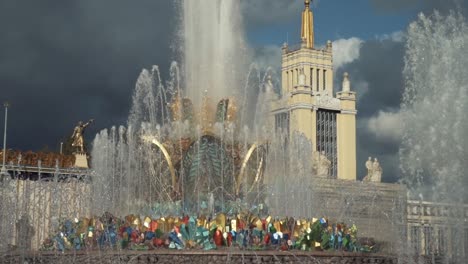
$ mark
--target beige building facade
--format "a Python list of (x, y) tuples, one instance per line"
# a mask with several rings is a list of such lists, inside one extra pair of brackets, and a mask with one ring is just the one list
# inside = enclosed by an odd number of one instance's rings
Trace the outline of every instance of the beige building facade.
[(334, 77), (332, 43), (328, 41), (325, 48), (317, 49), (314, 45), (314, 27), (313, 14), (310, 8), (310, 1), (306, 0), (302, 18), (301, 45), (294, 48), (285, 43), (282, 48), (282, 98), (273, 104), (272, 114), (274, 115), (276, 129), (282, 129), (290, 134), (299, 133), (306, 137), (312, 144), (314, 151), (326, 156), (331, 163), (329, 177), (345, 180), (356, 180), (356, 93), (351, 90), (351, 85), (347, 73), (343, 77), (343, 83), (338, 92), (335, 92), (333, 85)]
[(409, 249), (418, 255), (433, 256), (442, 256), (446, 258), (454, 260), (461, 259), (465, 260), (468, 255), (468, 204), (455, 204), (437, 203), (422, 201), (408, 200), (407, 205), (407, 236)]

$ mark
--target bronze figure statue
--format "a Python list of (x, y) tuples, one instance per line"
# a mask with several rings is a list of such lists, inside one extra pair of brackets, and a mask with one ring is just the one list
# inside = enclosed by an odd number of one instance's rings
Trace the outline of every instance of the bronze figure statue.
[(71, 135), (72, 143), (72, 147), (73, 147), (77, 148), (79, 152), (83, 153), (84, 151), (84, 143), (83, 134), (86, 127), (91, 124), (94, 120), (95, 119), (90, 119), (88, 122), (83, 124), (82, 120), (81, 122), (80, 120), (78, 124), (74, 129), (72, 137)]

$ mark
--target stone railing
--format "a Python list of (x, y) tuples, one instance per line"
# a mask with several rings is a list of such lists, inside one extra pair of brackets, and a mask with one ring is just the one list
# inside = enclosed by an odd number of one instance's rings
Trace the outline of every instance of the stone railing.
[[(75, 162), (75, 155), (65, 155), (57, 153), (49, 152), (34, 152), (30, 151), (22, 152), (18, 150), (10, 150), (12, 149), (6, 151), (6, 164), (12, 164), (22, 166), (33, 166), (51, 167), (70, 168), (74, 166)], [(0, 160), (3, 159), (3, 151), (0, 151)]]
[(446, 223), (449, 218), (455, 218), (468, 220), (468, 204), (463, 204), (457, 205), (455, 204), (437, 203), (422, 201), (408, 200), (407, 204), (407, 208), (408, 222), (421, 221), (427, 220), (433, 223), (440, 222), (440, 221)]
[(468, 256), (468, 246), (466, 238), (468, 238), (468, 205), (464, 204), (456, 204), (438, 203), (412, 200), (408, 200), (407, 204), (408, 242), (411, 250), (420, 255), (433, 256), (443, 256), (452, 259)]

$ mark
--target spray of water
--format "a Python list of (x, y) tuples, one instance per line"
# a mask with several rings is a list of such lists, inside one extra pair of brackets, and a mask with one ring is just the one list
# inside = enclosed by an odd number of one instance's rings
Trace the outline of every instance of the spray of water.
[[(116, 127), (100, 132), (94, 140), (92, 153), (93, 183), (83, 187), (70, 184), (80, 205), (70, 205), (69, 192), (55, 183), (51, 183), (51, 194), (46, 193), (41, 201), (55, 201), (47, 215), (59, 217), (71, 217), (94, 214), (99, 215), (106, 211), (122, 216), (133, 212), (156, 217), (166, 215), (180, 215), (183, 206), (180, 202), (180, 193), (186, 181), (191, 189), (186, 191), (195, 202), (195, 214), (205, 203), (221, 203), (221, 210), (225, 205), (223, 199), (232, 197), (232, 193), (226, 190), (238, 174), (231, 166), (244, 157), (253, 144), (268, 142), (269, 155), (266, 159), (258, 149), (252, 155), (255, 163), (251, 174), (265, 182), (265, 187), (252, 190), (247, 177), (241, 184), (243, 194), (252, 194), (252, 206), (265, 198), (267, 204), (278, 217), (286, 215), (309, 217), (327, 215), (344, 220), (354, 212), (345, 209), (354, 204), (358, 204), (362, 201), (373, 201), (365, 209), (370, 212), (369, 219), (374, 219), (372, 214), (381, 214), (378, 188), (369, 188), (365, 196), (357, 196), (363, 190), (357, 186), (353, 192), (338, 192), (332, 181), (325, 185), (339, 195), (333, 199), (315, 194), (308, 183), (313, 177), (310, 153), (313, 147), (303, 135), (295, 134), (291, 136), (285, 131), (277, 131), (275, 138), (273, 124), (269, 121), (271, 100), (276, 99), (274, 83), (278, 83), (270, 68), (264, 75), (253, 64), (248, 72), (241, 71), (244, 64), (242, 32), (239, 14), (239, 2), (234, 0), (195, 1), (185, 0), (184, 5), (184, 54), (182, 72), (176, 62), (171, 65), (169, 81), (162, 81), (157, 65), (150, 70), (143, 70), (136, 83), (127, 127)], [(185, 95), (194, 102), (196, 113), (200, 108), (199, 104), (205, 94), (211, 95), (216, 103), (221, 97), (236, 95), (239, 116), (236, 122), (229, 124), (221, 121), (214, 124), (213, 133), (214, 140), (204, 136), (200, 126), (186, 121), (173, 121), (168, 104), (178, 94)], [(189, 167), (195, 161), (183, 158), (177, 163), (181, 188), (177, 189), (172, 184), (170, 167), (163, 151), (142, 140), (147, 134), (161, 141), (173, 156), (181, 155), (184, 143), (181, 139), (191, 139), (195, 141), (188, 154), (201, 157), (202, 167)], [(13, 192), (0, 208), (11, 208), (9, 204), (18, 201)], [(219, 200), (208, 199), (205, 187), (213, 193), (219, 192)], [(188, 179), (192, 168), (199, 168), (203, 173), (195, 172), (194, 175), (203, 177)], [(45, 234), (55, 226), (51, 220), (43, 230)], [(32, 189), (33, 198), (43, 187), (38, 185)], [(258, 164), (268, 164), (263, 175), (258, 168)], [(212, 166), (216, 157), (223, 157), (216, 168)], [(34, 210), (39, 211), (44, 207), (28, 203)], [(258, 97), (251, 97), (251, 89), (258, 90)], [(75, 207), (86, 208), (85, 212), (74, 212)], [(210, 178), (214, 170), (218, 178)], [(38, 221), (42, 217), (33, 217), (33, 221)], [(7, 214), (5, 210), (1, 210), (3, 216)], [(22, 209), (26, 213), (31, 209)]]
[[(127, 128), (123, 127), (102, 131), (93, 142), (92, 165), (96, 173), (94, 197), (101, 202), (93, 209), (96, 213), (108, 210), (120, 215), (135, 212), (158, 214), (172, 213), (177, 214), (190, 203), (192, 209), (199, 210), (201, 205), (208, 202), (210, 193), (214, 193), (221, 202), (220, 208), (225, 208), (225, 199), (232, 199), (235, 195), (233, 185), (239, 173), (239, 161), (255, 142), (267, 142), (272, 129), (268, 119), (269, 105), (274, 93), (271, 68), (262, 74), (253, 63), (248, 69), (245, 43), (240, 12), (240, 2), (235, 0), (192, 1), (184, 0), (178, 2), (182, 11), (180, 43), (182, 52), (182, 68), (175, 62), (171, 64), (169, 81), (162, 81), (157, 65), (150, 70), (143, 70), (136, 83)], [(211, 137), (207, 137), (201, 120), (206, 106), (201, 103), (205, 100), (210, 101), (212, 110), (207, 113), (212, 119), (218, 101), (228, 97), (237, 106), (236, 121), (217, 120), (213, 125)], [(188, 119), (174, 119), (173, 107), (176, 100), (181, 100), (181, 106), (189, 102), (192, 116)], [(165, 150), (142, 140), (146, 136), (155, 138), (164, 145)], [(175, 168), (177, 176), (171, 170), (170, 161)], [(177, 187), (172, 186), (174, 176), (177, 182)], [(172, 160), (168, 161), (165, 151), (169, 153)], [(185, 148), (188, 141), (191, 145), (190, 149)], [(256, 150), (253, 155), (261, 155)], [(180, 115), (185, 111), (177, 110)], [(185, 205), (178, 204), (183, 200)]]
[(436, 12), (433, 16), (427, 17), (421, 14), (418, 20), (410, 25), (408, 32), (408, 38), (404, 74), (406, 81), (406, 86), (402, 103), (404, 136), (400, 151), (401, 167), (405, 180), (415, 196), (422, 195), (424, 199), (439, 202), (461, 203), (467, 199), (468, 176), (466, 172), (468, 167), (467, 159), (468, 155), (468, 118), (466, 114), (468, 110), (468, 104), (466, 98), (468, 91), (468, 76), (465, 71), (468, 66), (468, 58), (465, 53), (468, 48), (468, 27), (463, 16), (456, 14), (451, 14), (445, 17)]
[(246, 48), (243, 36), (244, 35), (240, 10), (240, 1), (234, 0), (194, 1), (190, 0), (183, 0), (184, 62), (186, 93), (192, 100), (196, 106), (200, 105), (203, 95), (202, 91), (206, 91), (216, 101), (222, 98), (234, 95), (238, 92), (246, 73), (244, 67), (246, 64)]
[[(466, 72), (468, 61), (466, 54), (468, 47), (468, 27), (463, 15), (453, 13), (445, 17), (436, 12), (428, 17), (421, 14), (418, 20), (409, 25), (404, 72), (406, 84), (402, 102), (403, 136), (400, 152), (400, 161), (403, 179), (410, 191), (410, 198), (416, 200), (428, 200), (444, 205), (431, 214), (448, 216), (447, 210), (451, 210), (450, 216), (442, 223), (431, 223), (423, 228), (426, 254), (445, 254), (446, 241), (450, 239), (451, 248), (449, 258), (455, 263), (464, 263), (462, 243), (465, 230), (465, 221), (462, 204), (467, 202), (468, 194), (465, 190), (468, 186), (467, 164), (468, 150), (468, 118), (466, 114), (468, 107), (466, 99), (468, 91), (468, 76)], [(418, 234), (411, 229), (413, 240), (419, 241)], [(411, 246), (409, 254), (414, 254), (417, 247)], [(432, 255), (432, 263), (438, 263), (434, 255)]]

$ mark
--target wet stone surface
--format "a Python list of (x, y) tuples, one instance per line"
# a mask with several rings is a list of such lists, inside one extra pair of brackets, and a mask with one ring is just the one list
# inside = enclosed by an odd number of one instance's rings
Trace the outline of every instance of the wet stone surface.
[(223, 263), (243, 263), (247, 264), (264, 263), (307, 263), (342, 264), (361, 263), (392, 264), (397, 263), (397, 257), (373, 254), (332, 254), (324, 252), (303, 252), (289, 251), (285, 252), (277, 251), (218, 251), (214, 252), (198, 251), (167, 251), (149, 252), (127, 251), (105, 252), (94, 251), (96, 252), (62, 253), (41, 252), (27, 253), (10, 253), (2, 254), (0, 258), (0, 263), (103, 263), (174, 263), (208, 264)]

